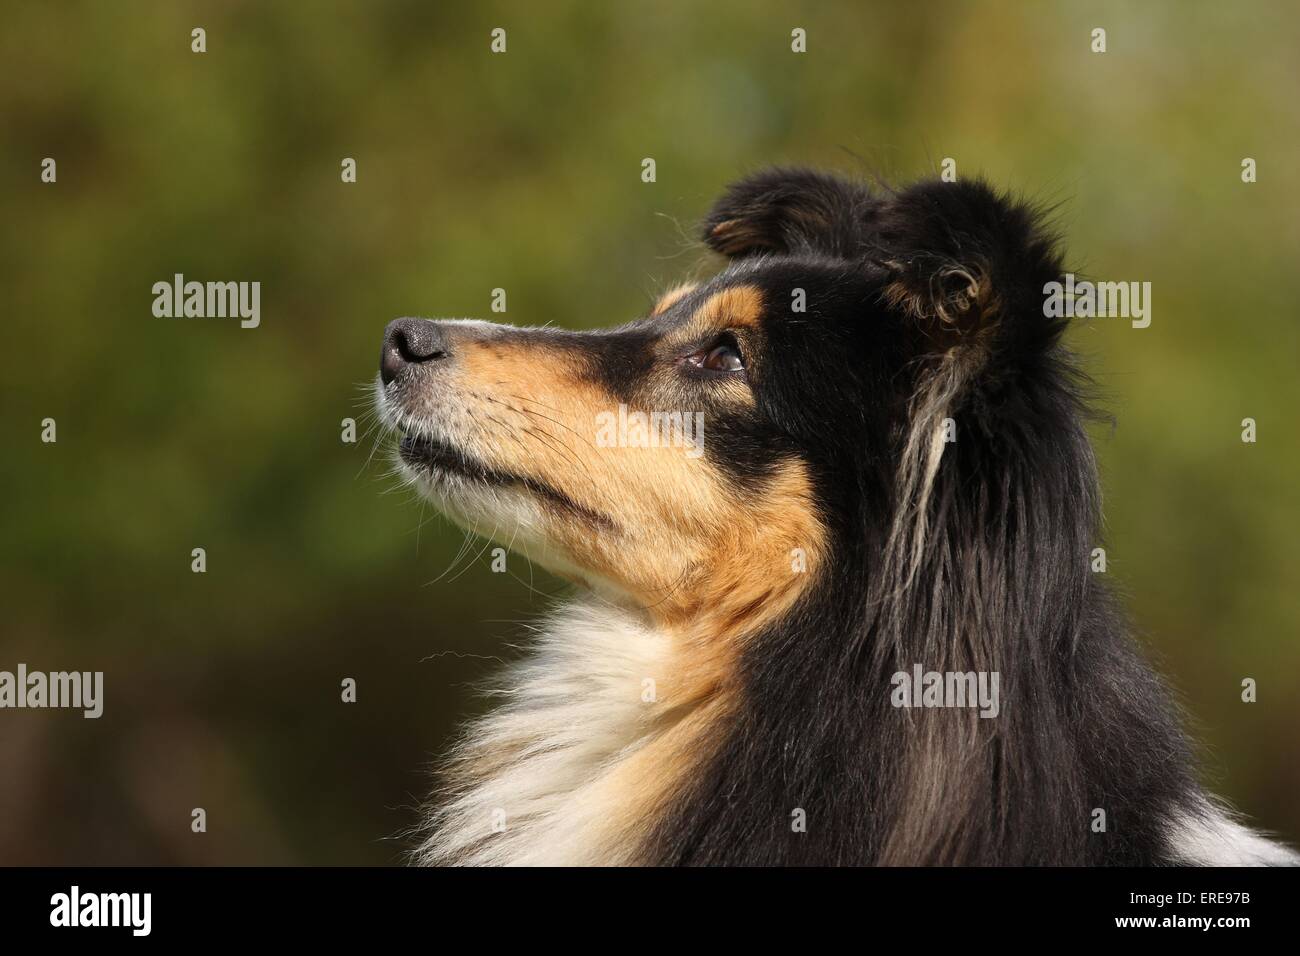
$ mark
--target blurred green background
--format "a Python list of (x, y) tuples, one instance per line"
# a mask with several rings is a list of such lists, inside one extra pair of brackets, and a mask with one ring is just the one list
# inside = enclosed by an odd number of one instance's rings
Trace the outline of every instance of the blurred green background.
[[(0, 863), (382, 863), (400, 860), (400, 840), (428, 786), (426, 769), (460, 719), (480, 706), (472, 691), (561, 585), (516, 558), (507, 577), (472, 559), (448, 574), (463, 537), (396, 488), (368, 440), (342, 444), (340, 419), (363, 414), (384, 323), (401, 315), (488, 316), (490, 290), (507, 289), (510, 321), (588, 328), (640, 315), (663, 285), (712, 267), (690, 240), (709, 203), (734, 177), (768, 162), (810, 163), (908, 180), (943, 160), (1059, 206), (1075, 272), (1154, 283), (1150, 329), (1104, 319), (1074, 332), (1119, 424), (1096, 432), (1106, 483), (1110, 571), (1208, 744), (1211, 783), (1264, 826), (1300, 840), (1300, 551), (1298, 329), (1300, 14), (1291, 3), (651, 3), (8, 3), (0, 36), (0, 333), (3, 343), (0, 496), (0, 668), (105, 670), (105, 715), (96, 722), (67, 711), (0, 711)], [(234, 320), (154, 319), (151, 286), (179, 271), (192, 279), (261, 281), (262, 327), (243, 331)], [(1241, 678), (1259, 680), (1259, 703), (1240, 703)], [(207, 809), (208, 833), (190, 833), (190, 808)], [(208, 573), (190, 573), (191, 548), (207, 548)], [(1108, 29), (1108, 53), (1090, 53), (1090, 30)], [(1242, 157), (1258, 160), (1258, 184), (1240, 182)], [(1259, 442), (1241, 443), (1240, 419), (1258, 420)], [(42, 418), (57, 419), (58, 444), (40, 443)], [(57, 159), (58, 184), (39, 182), (45, 156)], [(358, 680), (358, 703), (340, 702), (342, 678)], [(489, 52), (492, 28), (507, 29), (507, 53)], [(807, 29), (808, 53), (790, 52), (792, 28)], [(641, 158), (657, 159), (658, 182), (640, 181)], [(342, 158), (357, 159), (358, 182), (340, 182)], [(202, 26), (208, 52), (191, 53), (190, 29)]]

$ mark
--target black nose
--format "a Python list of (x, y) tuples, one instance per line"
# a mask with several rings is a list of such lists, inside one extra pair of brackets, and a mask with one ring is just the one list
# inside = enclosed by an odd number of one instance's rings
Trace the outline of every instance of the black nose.
[(385, 330), (381, 355), (380, 369), (382, 382), (387, 386), (405, 367), (435, 361), (449, 356), (447, 337), (440, 323), (428, 320), (405, 318), (390, 322)]

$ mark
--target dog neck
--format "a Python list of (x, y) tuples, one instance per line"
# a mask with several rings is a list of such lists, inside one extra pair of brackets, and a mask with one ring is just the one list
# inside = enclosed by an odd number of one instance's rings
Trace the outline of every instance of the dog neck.
[(727, 705), (725, 693), (699, 694), (702, 664), (688, 652), (698, 636), (657, 625), (648, 613), (585, 595), (554, 614), (541, 631), (529, 659), (506, 670), (494, 694), (501, 705), (469, 727), (450, 759), (440, 804), (428, 820), (426, 837), (416, 854), (420, 862), (502, 865), (569, 865), (649, 862), (641, 851), (647, 826), (700, 757), (712, 724)]

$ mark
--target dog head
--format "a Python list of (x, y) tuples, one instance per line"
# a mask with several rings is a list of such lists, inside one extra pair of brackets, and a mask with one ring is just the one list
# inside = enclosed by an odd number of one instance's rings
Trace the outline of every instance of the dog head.
[(879, 532), (878, 547), (906, 561), (915, 519), (924, 522), (924, 494), (943, 456), (942, 428), (966, 411), (975, 430), (996, 431), (999, 416), (1026, 401), (1020, 385), (1055, 347), (1062, 323), (1043, 317), (1043, 286), (1061, 275), (1060, 263), (1032, 211), (977, 183), (924, 182), (899, 192), (879, 192), (837, 176), (778, 169), (738, 182), (719, 200), (702, 227), (704, 242), (728, 261), (713, 279), (672, 290), (644, 317), (610, 330), (574, 332), (463, 321), (396, 320), (385, 331), (377, 393), (382, 416), (401, 436), (399, 456), (403, 473), (457, 521), (579, 582), (669, 617), (708, 614), (739, 621), (762, 606), (768, 614), (795, 599), (806, 581), (827, 572), (843, 535)]

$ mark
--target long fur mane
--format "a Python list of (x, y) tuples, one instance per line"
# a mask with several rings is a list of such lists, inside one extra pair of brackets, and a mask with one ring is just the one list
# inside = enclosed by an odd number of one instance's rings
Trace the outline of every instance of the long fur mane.
[[(696, 749), (663, 770), (662, 797), (629, 818), (620, 807), (619, 769), (698, 712), (653, 716), (637, 694), (642, 676), (669, 667), (678, 647), (639, 611), (583, 597), (544, 628), (532, 658), (503, 676), (499, 709), (470, 727), (451, 760), (445, 788), (416, 857), (426, 863), (1045, 865), (1296, 862), (1293, 853), (1248, 831), (1201, 789), (1177, 705), (1140, 652), (1089, 555), (1100, 543), (1099, 475), (1087, 434), (1087, 389), (1060, 337), (1064, 325), (1043, 320), (1038, 289), (1062, 272), (1059, 256), (1031, 210), (994, 196), (986, 187), (931, 184), (877, 203), (824, 176), (776, 173), (738, 187), (709, 221), (714, 247), (735, 255), (747, 244), (876, 260), (893, 278), (880, 300), (916, 318), (919, 341), (899, 417), (839, 475), (828, 560), (792, 610), (744, 635), (734, 681), (736, 704), (709, 712)], [(919, 664), (929, 671), (998, 673), (1002, 713), (988, 721), (969, 708), (906, 709), (890, 704), (890, 676)]]

